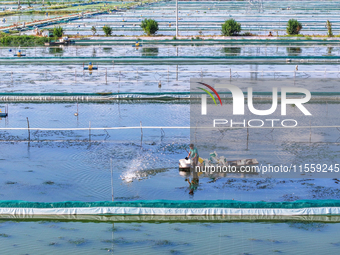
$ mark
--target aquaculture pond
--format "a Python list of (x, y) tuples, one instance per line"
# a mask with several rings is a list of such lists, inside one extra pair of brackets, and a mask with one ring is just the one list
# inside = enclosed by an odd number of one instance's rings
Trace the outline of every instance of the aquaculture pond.
[(7, 26), (12, 25), (15, 23), (19, 23), (20, 25), (24, 22), (32, 22), (37, 20), (41, 20), (45, 19), (52, 18), (60, 16), (60, 15), (51, 14), (47, 15), (41, 14), (24, 14), (26, 15), (18, 14), (14, 14), (16, 15), (11, 15), (5, 16), (0, 19), (0, 26)]
[(21, 254), (61, 254), (65, 253), (80, 254), (138, 254), (142, 253), (151, 254), (272, 254), (280, 253), (297, 254), (317, 253), (322, 254), (328, 253), (336, 254), (339, 248), (339, 239), (337, 234), (340, 230), (339, 219), (329, 217), (313, 218), (301, 221), (292, 219), (281, 222), (251, 219), (243, 222), (236, 219), (218, 218), (213, 219), (191, 218), (182, 219), (170, 218), (166, 219), (140, 218), (119, 218), (113, 219), (102, 217), (102, 219), (84, 220), (70, 220), (26, 219), (22, 220), (14, 219), (2, 219), (0, 223), (1, 229), (0, 233), (2, 253)]
[[(143, 41), (143, 37), (136, 40), (138, 40), (142, 47), (133, 47), (136, 41), (116, 41), (122, 45), (104, 44), (110, 40), (101, 39), (99, 40), (94, 40), (77, 41), (77, 46), (41, 47), (25, 47), (21, 46), (20, 49), (27, 57), (85, 57), (89, 56), (94, 57), (101, 57), (108, 56), (115, 57), (138, 56), (142, 57), (191, 56), (213, 56), (217, 57), (230, 56), (266, 56), (270, 57), (277, 56), (302, 56), (340, 56), (340, 43), (335, 41), (326, 41), (320, 45), (320, 40), (317, 41), (319, 45), (314, 44), (313, 40), (309, 41), (303, 41), (303, 45), (299, 45), (299, 40), (280, 40), (275, 42), (279, 45), (275, 45), (268, 41), (256, 41), (258, 45), (251, 45), (251, 41), (242, 41), (238, 44), (234, 45), (228, 45), (228, 43), (212, 45), (200, 45), (203, 41), (199, 40), (185, 41), (186, 45), (174, 45), (181, 41), (172, 41), (164, 40), (166, 44), (160, 45), (149, 43), (151, 41)], [(0, 57), (13, 57), (19, 47), (11, 46), (13, 47), (2, 47), (0, 50)], [(207, 40), (206, 43), (212, 43), (212, 40)], [(84, 46), (84, 44), (94, 44), (90, 46)]]
[[(189, 199), (231, 199), (247, 201), (288, 201), (300, 199), (340, 199), (339, 180), (329, 178), (317, 179), (312, 174), (302, 173), (295, 179), (283, 179), (258, 178), (261, 174), (223, 174), (201, 175), (198, 189), (193, 196), (188, 194), (190, 185), (184, 179), (190, 177), (190, 173), (180, 172), (178, 168), (178, 160), (185, 157), (189, 139), (189, 102), (150, 102), (144, 101), (131, 103), (122, 101), (108, 104), (80, 103), (64, 103), (50, 104), (20, 103), (8, 105), (9, 118), (0, 120), (0, 128), (5, 128), (0, 135), (1, 146), (0, 151), (0, 171), (2, 178), (0, 185), (0, 200), (21, 200), (50, 202), (70, 200), (89, 201), (111, 200), (110, 159), (112, 163), (114, 198), (121, 201), (160, 199), (184, 200)], [(297, 164), (314, 162), (332, 164), (337, 162), (339, 131), (335, 128), (308, 128), (277, 130), (260, 129), (250, 130), (248, 143), (246, 142), (247, 130), (243, 129), (227, 130), (228, 135), (221, 134), (221, 139), (226, 143), (217, 143), (216, 151), (224, 151), (223, 155), (229, 160), (244, 158), (256, 158), (260, 164)], [(314, 103), (307, 106), (318, 120), (328, 119), (337, 112), (338, 104)], [(289, 114), (296, 118), (302, 114), (290, 108)], [(258, 107), (269, 108), (269, 103), (260, 103)], [(201, 153), (201, 158), (209, 158), (209, 154)], [(312, 126), (318, 126), (320, 122), (312, 122)], [(27, 117), (31, 130), (27, 130)], [(121, 127), (112, 131), (111, 127)], [(2, 103), (1, 110), (6, 106)]]
[[(207, 1), (189, 2), (179, 2), (179, 27), (180, 35), (184, 36), (195, 35), (221, 35), (221, 25), (227, 18), (233, 18), (242, 24), (242, 32), (249, 32), (261, 35), (268, 35), (269, 31), (276, 32), (280, 35), (285, 34), (287, 21), (292, 18), (297, 19), (302, 23), (303, 27), (302, 34), (318, 34), (327, 35), (327, 30), (325, 24), (328, 19), (333, 22), (333, 31), (339, 31), (338, 8), (335, 2), (326, 2), (308, 1), (308, 5), (305, 1), (284, 2), (272, 1), (258, 2), (238, 1)], [(140, 24), (141, 20), (145, 18), (152, 18), (159, 22), (159, 29), (158, 34), (169, 35), (174, 35), (176, 14), (175, 11), (175, 1), (166, 2), (163, 1), (145, 6), (138, 7), (125, 11), (120, 11), (109, 14), (76, 20), (64, 25), (65, 30), (70, 34), (75, 34), (88, 35), (92, 33), (90, 29), (93, 25), (97, 27), (98, 35), (104, 35), (100, 28), (105, 25), (112, 26), (114, 35), (139, 35), (143, 34)]]
[[(198, 94), (190, 94), (190, 79), (226, 78), (231, 82), (240, 81), (242, 92), (252, 85), (255, 93), (254, 108), (269, 109), (272, 103), (269, 97), (274, 85), (305, 88), (312, 92), (312, 99), (305, 106), (313, 114), (312, 118), (304, 117), (297, 107), (287, 106), (288, 117), (299, 120), (298, 128), (252, 128), (218, 129), (213, 131), (215, 145), (210, 149), (198, 147), (202, 159), (212, 159), (211, 153), (230, 160), (241, 159), (255, 159), (262, 165), (338, 164), (340, 146), (339, 117), (339, 46), (335, 39), (330, 42), (311, 38), (263, 43), (242, 41), (214, 44), (199, 46), (203, 41), (197, 37), (208, 35), (221, 35), (221, 24), (232, 17), (242, 24), (242, 33), (248, 32), (263, 36), (272, 31), (274, 36), (285, 34), (287, 20), (296, 18), (303, 24), (302, 35), (327, 34), (326, 19), (332, 22), (334, 35), (340, 31), (338, 2), (324, 1), (202, 1), (195, 2), (179, 1), (179, 34), (193, 39), (187, 44), (175, 45), (180, 40), (148, 44), (143, 39), (140, 24), (144, 18), (152, 18), (159, 22), (158, 35), (175, 36), (175, 1), (160, 1), (155, 3), (112, 13), (84, 18), (61, 24), (66, 34), (92, 35), (91, 27), (96, 26), (98, 36), (103, 36), (102, 26), (112, 26), (114, 38), (91, 37), (75, 45), (64, 47), (20, 47), (26, 57), (13, 58), (19, 47), (5, 47), (0, 49), (0, 111), (8, 113), (8, 118), (0, 118), (0, 200), (22, 200), (36, 202), (80, 201), (87, 202), (99, 201), (174, 200), (225, 200), (283, 202), (287, 201), (340, 199), (340, 178), (329, 177), (321, 178), (316, 174), (303, 172), (297, 173), (294, 178), (258, 173), (204, 173), (199, 175), (199, 184), (192, 195), (186, 178), (193, 179), (192, 173), (179, 170), (179, 160), (187, 156), (188, 145), (192, 140), (190, 126), (190, 109), (199, 105)], [(220, 216), (184, 216), (60, 215), (46, 216), (0, 215), (0, 254), (7, 254), (157, 254), (161, 253), (170, 254), (336, 254), (339, 249), (340, 218), (336, 216)], [(54, 14), (25, 15), (2, 16), (1, 26), (55, 17)], [(135, 41), (117, 42), (121, 35), (137, 37), (143, 47), (132, 47)], [(230, 94), (222, 94), (223, 104), (230, 106), (225, 118), (232, 116)], [(81, 12), (103, 4), (66, 8)], [(276, 119), (286, 118), (278, 109), (271, 116)], [(91, 61), (98, 70), (84, 70)], [(118, 5), (122, 2), (109, 2)]]
[[(226, 64), (204, 65), (204, 61), (200, 65), (186, 64), (173, 64), (169, 65), (165, 64), (151, 65), (152, 62), (146, 60), (143, 66), (144, 61), (137, 64), (125, 65), (120, 65), (109, 63), (99, 63), (93, 62), (95, 68), (98, 64), (98, 69), (91, 72), (84, 70), (82, 61), (77, 64), (58, 64), (57, 61), (44, 65), (37, 61), (33, 63), (13, 64), (7, 64), (0, 73), (0, 87), (2, 93), (56, 93), (60, 92), (77, 93), (97, 93), (101, 92), (124, 93), (130, 93), (130, 94), (142, 92), (155, 93), (176, 92), (189, 92), (190, 78), (230, 78), (234, 79), (249, 78), (254, 80), (263, 78), (272, 79), (288, 79), (290, 84), (294, 83), (294, 78), (303, 80), (317, 78), (337, 78), (339, 73), (339, 68), (337, 64), (325, 63), (316, 64), (312, 65), (306, 62), (302, 63), (298, 62), (286, 63), (282, 60), (278, 61), (282, 64), (266, 64), (266, 59), (260, 64), (251, 62), (247, 64), (236, 59), (236, 64)], [(315, 91), (336, 91), (336, 86), (331, 90), (327, 89), (327, 84), (323, 83), (317, 85), (309, 84), (310, 88)], [(258, 86), (254, 91), (263, 89)], [(83, 63), (87, 68), (88, 63)], [(271, 87), (266, 89), (271, 92)]]

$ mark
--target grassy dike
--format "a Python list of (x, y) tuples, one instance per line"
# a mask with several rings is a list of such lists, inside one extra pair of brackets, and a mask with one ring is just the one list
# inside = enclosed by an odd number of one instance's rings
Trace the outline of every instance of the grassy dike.
[(45, 42), (48, 42), (52, 40), (54, 40), (57, 38), (38, 37), (39, 36), (27, 35), (13, 35), (4, 33), (0, 33), (0, 46), (43, 46)]

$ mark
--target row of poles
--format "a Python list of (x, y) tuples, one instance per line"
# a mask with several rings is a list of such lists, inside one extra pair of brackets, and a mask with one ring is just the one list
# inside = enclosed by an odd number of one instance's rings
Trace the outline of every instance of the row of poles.
[[(295, 79), (297, 73), (304, 73), (306, 74), (311, 73), (315, 74), (316, 73), (322, 73), (326, 75), (328, 73), (332, 73), (337, 74), (338, 78), (339, 78), (340, 71), (327, 71), (327, 68), (323, 71), (298, 71), (298, 65), (296, 65), (294, 71), (254, 71), (234, 71), (234, 73), (230, 67), (228, 71), (202, 71), (202, 69), (199, 71), (178, 71), (178, 65), (176, 65), (176, 71), (170, 70), (168, 66), (167, 71), (147, 71), (143, 70), (142, 73), (165, 73), (167, 76), (168, 83), (170, 79), (170, 73), (176, 73), (176, 81), (178, 81), (178, 73), (199, 73), (202, 79), (205, 72), (209, 75), (212, 73), (229, 73), (230, 80), (234, 74), (243, 73), (251, 73), (251, 74), (255, 73), (264, 75), (264, 73), (273, 73), (274, 79), (275, 79), (278, 73), (293, 73)], [(139, 80), (139, 72), (138, 67), (136, 71), (109, 71), (112, 73), (118, 73), (118, 82), (133, 82), (130, 80), (121, 80), (122, 73), (135, 73), (137, 83)], [(106, 67), (104, 72), (102, 72), (95, 70), (98, 73), (105, 73), (105, 84), (109, 83), (108, 82), (108, 70)], [(27, 72), (15, 71), (17, 72), (10, 71), (12, 85), (14, 81), (13, 77), (15, 73), (25, 73)], [(46, 71), (44, 72), (36, 72), (37, 74), (41, 73), (45, 73), (45, 79), (47, 79), (48, 73), (57, 73), (59, 72), (50, 72)], [(77, 81), (77, 68), (74, 70), (74, 78), (75, 84)], [(59, 73), (72, 73), (73, 71), (63, 71)], [(161, 87), (161, 80), (156, 79), (157, 80)], [(150, 81), (155, 82), (155, 80), (142, 80), (145, 81)], [(86, 73), (83, 69), (83, 75)], [(3, 73), (8, 73), (7, 71), (3, 71)], [(92, 74), (94, 71), (88, 71)], [(289, 60), (286, 61), (290, 62)], [(0, 82), (1, 84), (1, 79)], [(112, 81), (115, 82), (117, 81)]]

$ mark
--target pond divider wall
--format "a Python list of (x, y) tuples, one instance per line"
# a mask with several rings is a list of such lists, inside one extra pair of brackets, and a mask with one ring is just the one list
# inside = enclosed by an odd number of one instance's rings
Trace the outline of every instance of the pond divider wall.
[(46, 202), (31, 202), (10, 200), (12, 201), (0, 201), (0, 215), (96, 215), (189, 215), (237, 215), (241, 216), (254, 215), (261, 215), (268, 216), (281, 215), (285, 216), (294, 215), (340, 215), (340, 200), (301, 200), (289, 202), (252, 202), (229, 200), (203, 200), (199, 201), (175, 200), (149, 200), (121, 202), (112, 202), (108, 201), (94, 202), (81, 202), (77, 201), (55, 202), (50, 203)]

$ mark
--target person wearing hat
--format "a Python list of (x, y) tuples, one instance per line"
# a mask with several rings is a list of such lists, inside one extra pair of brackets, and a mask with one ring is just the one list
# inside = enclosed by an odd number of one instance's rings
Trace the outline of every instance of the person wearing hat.
[(21, 50), (18, 50), (17, 56), (20, 57), (21, 55)]

